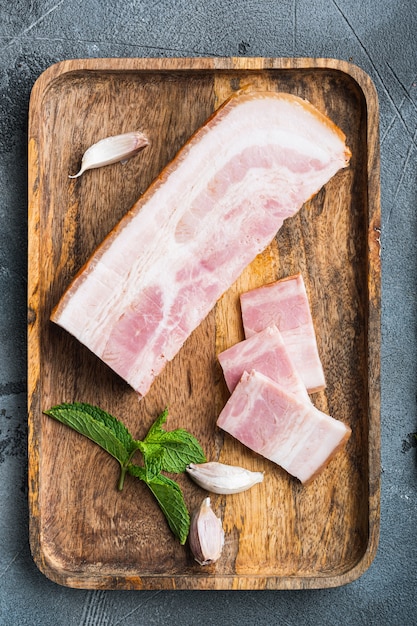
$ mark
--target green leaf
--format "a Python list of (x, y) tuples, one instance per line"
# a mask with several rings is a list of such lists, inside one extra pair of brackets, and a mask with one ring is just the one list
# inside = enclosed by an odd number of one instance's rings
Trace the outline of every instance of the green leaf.
[(160, 444), (164, 447), (165, 451), (163, 469), (168, 472), (181, 473), (185, 471), (187, 466), (191, 463), (204, 463), (206, 458), (202, 449), (195, 437), (188, 432), (182, 429), (178, 429), (170, 432), (167, 432)]
[(125, 426), (118, 420), (100, 408), (83, 403), (75, 403), (69, 404), (66, 403), (52, 407), (44, 413), (54, 418), (92, 440), (119, 461), (122, 466), (128, 463), (137, 447), (137, 444)]
[(129, 463), (127, 467), (127, 469), (128, 473), (137, 478), (147, 483), (146, 469), (143, 467), (133, 463)]
[(188, 536), (190, 525), (190, 517), (180, 488), (176, 482), (161, 474), (151, 481), (147, 483), (157, 501), (167, 520), (170, 529), (179, 540), (182, 545), (184, 545)]
[(142, 443), (144, 442), (137, 441), (138, 449), (142, 452), (146, 474), (146, 480), (150, 480), (159, 474), (163, 468), (163, 460), (165, 452), (163, 448), (159, 444), (155, 445), (147, 445)]
[(162, 474), (154, 477), (150, 480), (147, 479), (146, 471), (143, 467), (130, 463), (127, 468), (128, 472), (133, 476), (145, 482), (151, 490), (159, 505), (164, 515), (171, 530), (183, 546), (188, 536), (190, 524), (190, 517), (179, 485), (174, 481)]
[(162, 425), (166, 422), (168, 415), (168, 408), (165, 408), (160, 415), (159, 415), (150, 428), (146, 437), (144, 441), (153, 436), (158, 436), (162, 432), (166, 432), (162, 429)]
[(190, 463), (202, 463), (206, 461), (204, 453), (196, 438), (187, 431), (183, 429), (178, 429), (171, 431), (165, 431), (162, 427), (166, 420), (169, 412), (165, 409), (150, 428), (140, 448), (146, 460), (147, 454), (152, 455), (155, 446), (161, 447), (164, 452), (162, 459), (160, 470), (175, 473), (182, 473)]

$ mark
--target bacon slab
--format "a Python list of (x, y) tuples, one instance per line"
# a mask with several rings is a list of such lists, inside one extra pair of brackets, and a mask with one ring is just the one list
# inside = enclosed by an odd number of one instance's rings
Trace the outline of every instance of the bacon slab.
[(285, 391), (280, 385), (257, 371), (245, 372), (219, 416), (216, 424), (253, 451), (276, 463), (303, 483), (307, 483), (320, 473), (340, 448), (344, 447), (352, 432), (348, 426), (318, 410), (311, 402), (305, 401)]
[(293, 276), (277, 281), (242, 294), (240, 298), (243, 324), (246, 337), (250, 337), (254, 334), (274, 324), (279, 328), (284, 342), (291, 360), (310, 394), (326, 387), (325, 378), (318, 350), (314, 326), (304, 282), (301, 273)]
[(172, 161), (99, 247), (82, 271), (71, 284), (52, 314), (52, 320), (70, 332), (128, 382), (140, 395), (144, 395), (165, 364), (175, 356), (185, 341), (242, 271), (273, 239), (285, 219), (291, 216), (339, 170), (347, 165), (350, 155), (343, 133), (328, 119), (307, 102), (293, 95), (271, 92), (253, 92), (234, 95), (196, 132)]
[(237, 343), (226, 350), (218, 354), (218, 359), (221, 365), (228, 389), (232, 393), (245, 371), (255, 370), (267, 376), (282, 386), (289, 393), (293, 393), (308, 402), (310, 400), (305, 386), (299, 375), (295, 369), (289, 356), (280, 332), (276, 326), (272, 326), (254, 334), (249, 338)]

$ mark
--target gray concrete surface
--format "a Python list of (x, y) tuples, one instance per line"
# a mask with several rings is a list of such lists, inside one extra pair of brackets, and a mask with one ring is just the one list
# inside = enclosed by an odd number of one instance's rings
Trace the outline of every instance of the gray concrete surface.
[[(115, 625), (218, 625), (350, 625), (377, 624), (384, 626), (417, 624), (417, 509), (416, 418), (417, 150), (417, 7), (415, 0), (217, 0), (115, 0), (107, 2), (96, 0), (0, 0), (0, 495), (0, 626)], [(48, 581), (35, 567), (28, 548), (26, 370), (27, 117), (29, 92), (38, 75), (53, 62), (76, 57), (153, 56), (208, 56), (323, 56), (350, 60), (368, 72), (376, 86), (380, 99), (383, 299), (382, 304), (382, 478), (380, 547), (373, 565), (358, 581), (337, 589), (291, 592), (124, 592), (71, 590)]]

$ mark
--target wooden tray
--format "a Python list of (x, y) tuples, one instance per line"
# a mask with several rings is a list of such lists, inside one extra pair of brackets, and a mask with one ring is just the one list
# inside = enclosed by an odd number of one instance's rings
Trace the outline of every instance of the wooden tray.
[[(53, 66), (40, 76), (31, 95), (29, 123), (29, 385), (29, 461), (30, 541), (35, 562), (48, 577), (60, 584), (82, 588), (137, 589), (284, 589), (334, 587), (354, 580), (368, 568), (377, 550), (379, 527), (379, 488), (380, 216), (378, 110), (376, 92), (369, 78), (360, 69), (345, 62), (322, 59), (98, 59), (66, 61)], [(290, 92), (308, 99), (343, 129), (353, 154), (350, 167), (338, 173), (296, 216), (286, 222), (269, 248), (257, 258), (192, 335), (175, 359), (167, 366), (143, 401), (116, 375), (71, 336), (49, 321), (50, 313), (79, 267), (187, 139), (234, 90), (246, 85)], [(310, 486), (303, 487), (280, 468), (253, 453), (215, 427), (215, 421), (228, 396), (215, 354), (242, 337), (237, 296), (241, 291), (300, 271), (305, 279), (328, 385), (327, 390), (314, 396), (315, 405), (351, 426), (353, 433), (347, 447)], [(123, 420), (136, 437), (142, 437), (158, 413), (169, 403), (168, 429), (184, 426), (198, 437), (208, 458), (265, 471), (264, 483), (243, 494), (211, 497), (214, 508), (222, 517), (227, 538), (223, 557), (214, 565), (201, 568), (175, 539), (145, 485), (129, 477), (121, 494), (116, 490), (117, 463), (97, 446), (42, 413), (53, 404), (78, 400), (97, 404)], [(124, 166), (117, 164), (87, 173), (80, 179), (68, 180), (68, 174), (77, 171), (83, 151), (99, 138), (136, 129), (146, 131), (152, 145)], [(183, 476), (179, 478), (189, 510), (199, 505), (206, 493)]]

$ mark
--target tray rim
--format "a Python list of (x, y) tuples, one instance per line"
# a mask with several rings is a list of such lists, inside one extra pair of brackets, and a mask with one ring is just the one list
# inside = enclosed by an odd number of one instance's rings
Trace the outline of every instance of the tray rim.
[[(350, 62), (328, 58), (254, 57), (204, 57), (70, 59), (53, 64), (38, 77), (32, 88), (29, 106), (28, 163), (28, 268), (39, 268), (40, 256), (40, 233), (36, 226), (39, 216), (41, 192), (39, 185), (38, 135), (41, 129), (41, 118), (33, 103), (48, 91), (56, 80), (77, 72), (110, 73), (167, 72), (195, 72), (293, 70), (337, 70), (347, 75), (356, 82), (363, 94), (366, 104), (367, 128), (367, 144), (375, 148), (367, 153), (368, 229), (368, 297), (367, 338), (371, 334), (376, 339), (371, 346), (367, 340), (368, 374), (368, 532), (366, 549), (358, 562), (345, 572), (334, 575), (297, 576), (241, 575), (184, 575), (178, 574), (131, 576), (88, 576), (80, 580), (80, 572), (58, 571), (53, 562), (42, 548), (41, 527), (41, 512), (39, 500), (41, 426), (40, 421), (40, 338), (38, 318), (39, 302), (38, 273), (28, 271), (28, 324), (27, 333), (28, 355), (28, 468), (29, 540), (33, 559), (42, 573), (56, 583), (76, 588), (91, 589), (193, 589), (215, 590), (250, 589), (314, 589), (335, 587), (352, 582), (361, 576), (371, 565), (378, 550), (380, 514), (380, 382), (379, 350), (381, 341), (380, 320), (381, 287), (380, 282), (380, 177), (379, 154), (379, 109), (376, 89), (370, 77), (360, 68)], [(195, 580), (196, 584), (181, 585), (179, 580)]]

